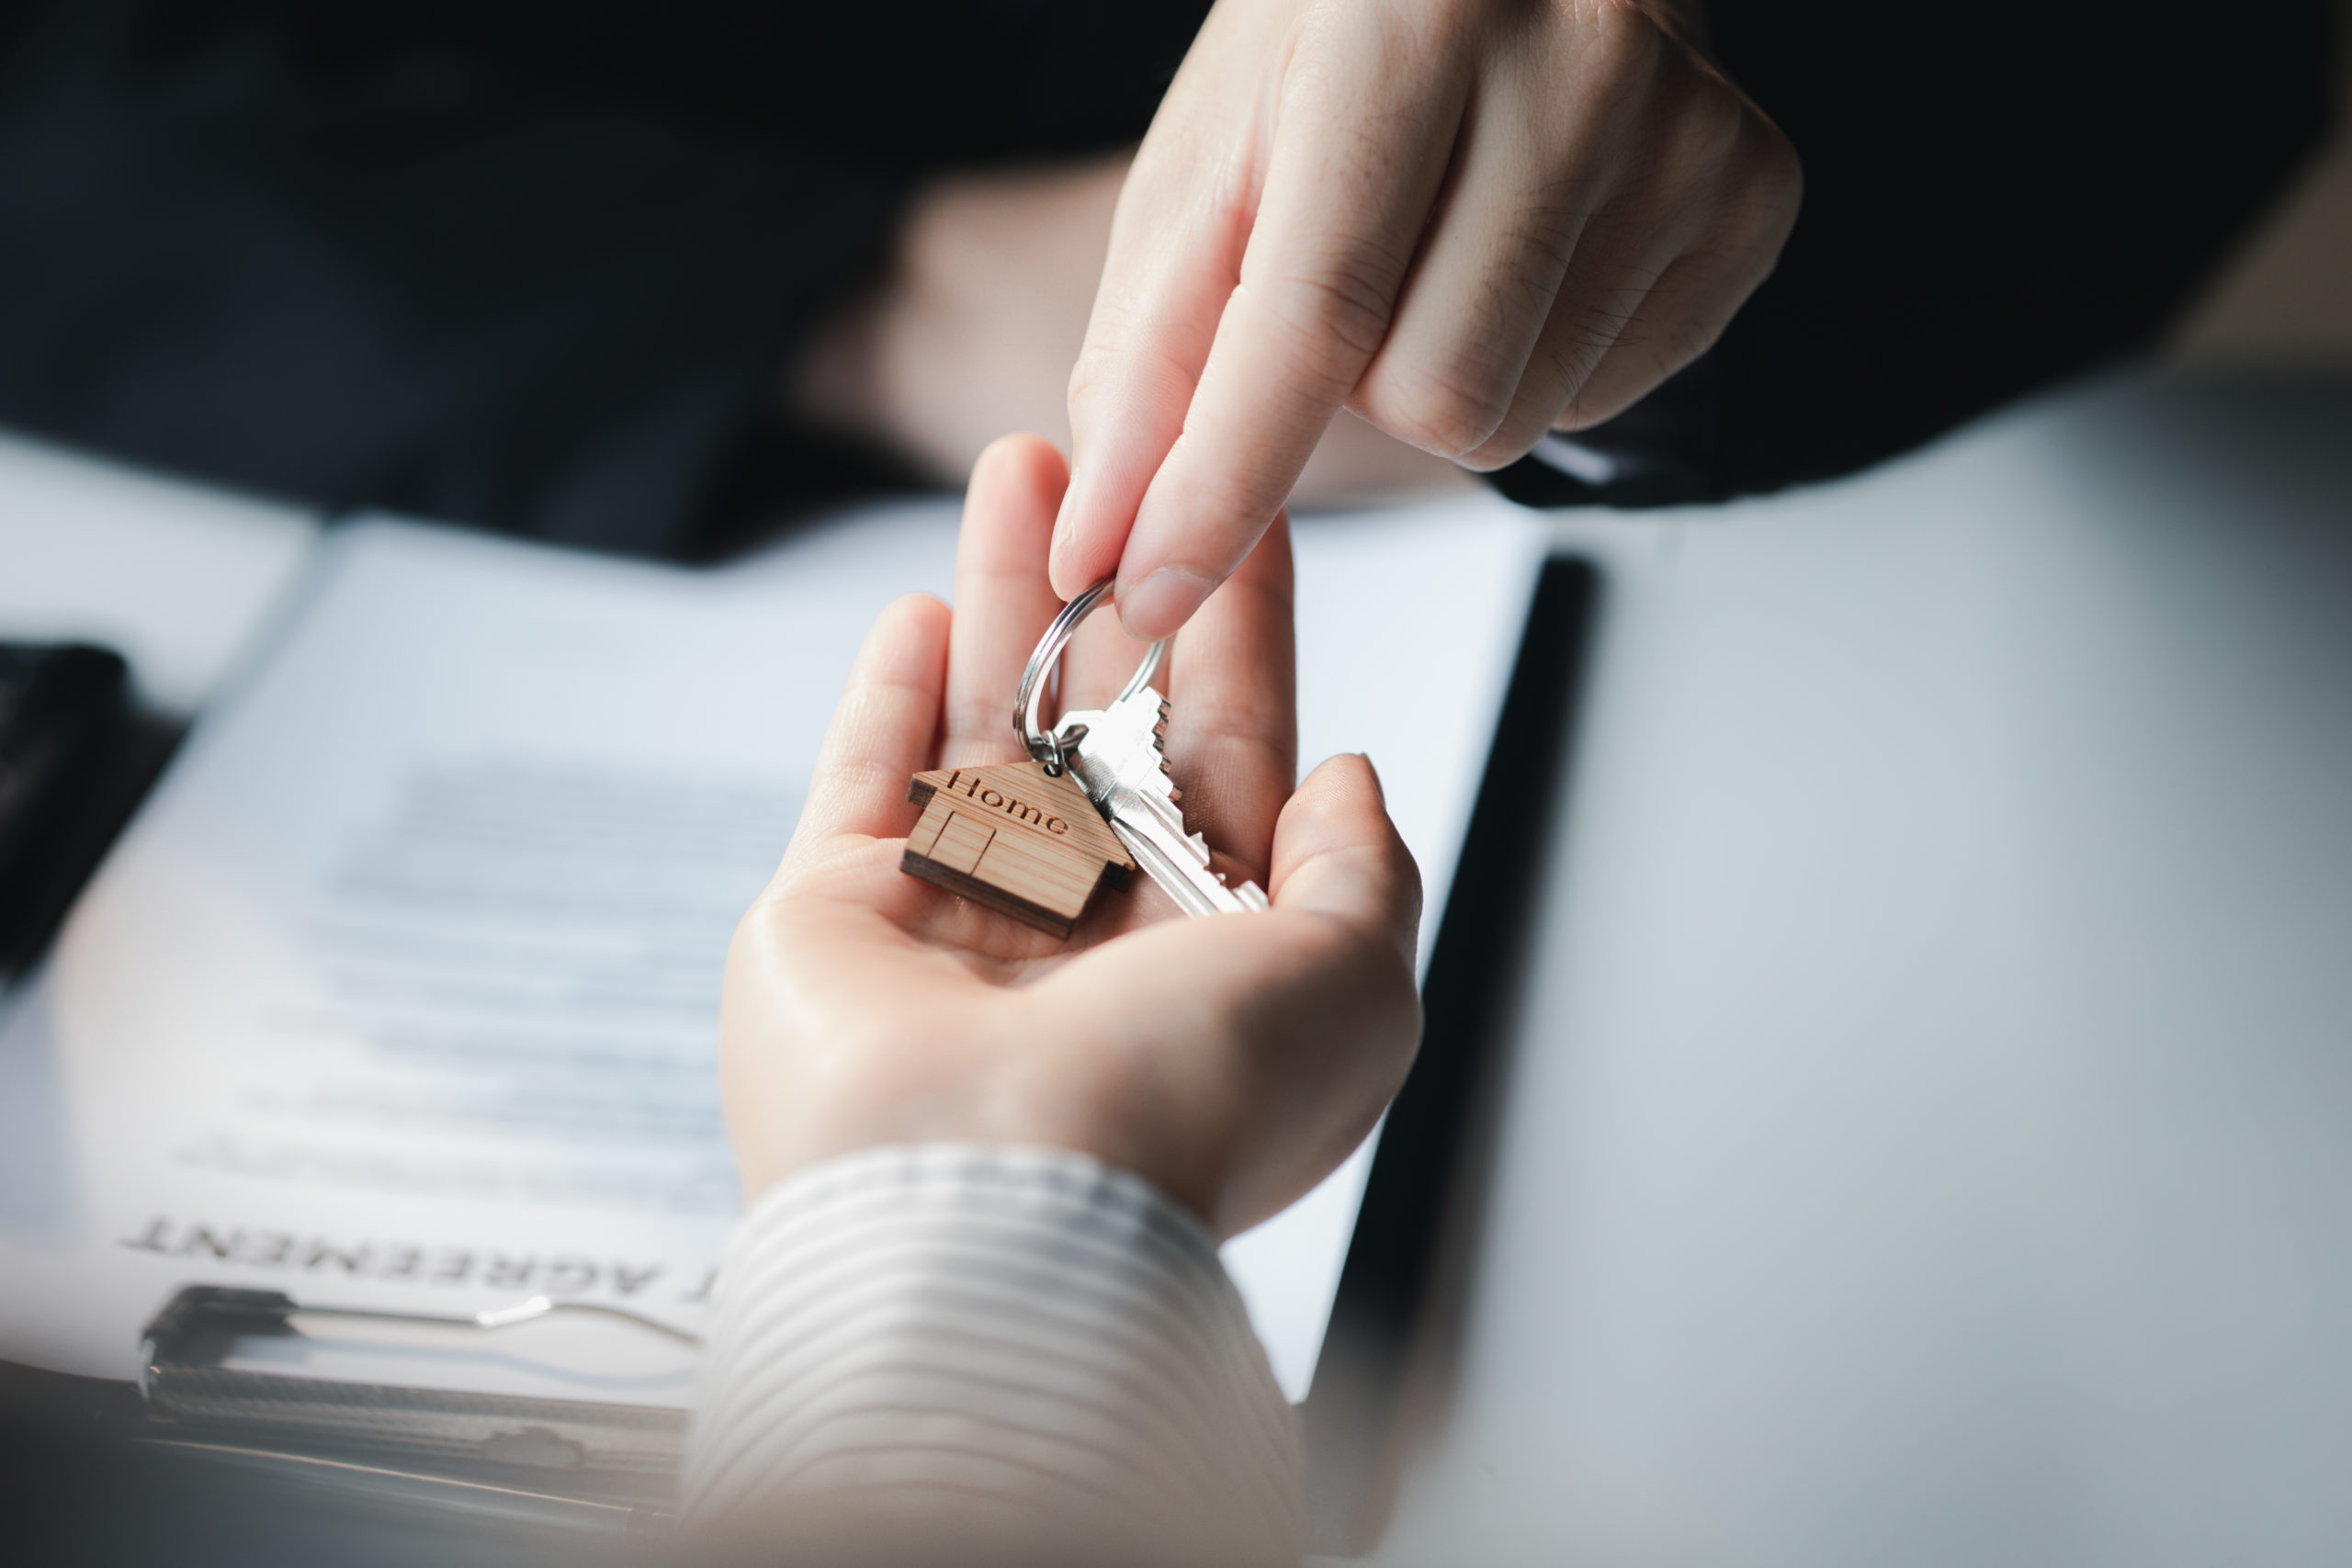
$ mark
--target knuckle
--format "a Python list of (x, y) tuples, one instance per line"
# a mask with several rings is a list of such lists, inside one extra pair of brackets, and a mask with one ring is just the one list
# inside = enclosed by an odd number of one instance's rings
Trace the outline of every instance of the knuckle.
[(1291, 33), (1290, 64), (1295, 68), (1317, 69), (1320, 62), (1345, 46), (1356, 22), (1358, 8), (1334, 0), (1313, 0), (1297, 14)]
[(1460, 365), (1443, 369), (1377, 363), (1351, 400), (1364, 419), (1399, 439), (1443, 457), (1457, 457), (1483, 446), (1502, 423), (1510, 407), (1511, 389)]
[(1473, 473), (1492, 473), (1509, 466), (1526, 455), (1532, 446), (1535, 435), (1522, 439), (1498, 432), (1497, 437), (1471, 451), (1461, 454), (1453, 459), (1460, 467)]
[(1434, 37), (1445, 31), (1444, 5), (1364, 5), (1359, 0), (1309, 0), (1291, 26), (1285, 75), (1306, 85), (1334, 87), (1368, 69), (1380, 73), (1407, 63), (1431, 47)]
[(1395, 291), (1405, 269), (1406, 260), (1374, 245), (1355, 246), (1330, 259), (1328, 265), (1302, 275), (1297, 280), (1307, 327), (1364, 356), (1375, 352), (1385, 339), (1392, 317)]
[(1587, 415), (1579, 402), (1607, 351), (1598, 341), (1579, 336), (1574, 340), (1548, 347), (1544, 356), (1549, 377), (1549, 395), (1543, 405), (1546, 415), (1539, 427), (1526, 437), (1530, 448), (1546, 429), (1580, 429), (1597, 422)]
[(1393, 316), (1395, 289), (1403, 271), (1403, 263), (1382, 254), (1377, 246), (1359, 246), (1295, 273), (1266, 295), (1269, 313), (1292, 339), (1297, 359), (1329, 376), (1352, 380), (1351, 367), (1367, 362), (1384, 344)]
[(1594, 86), (1604, 92), (1645, 81), (1656, 72), (1665, 57), (1668, 40), (1643, 0), (1579, 0), (1581, 32), (1585, 41), (1579, 70)]
[(1072, 366), (1067, 390), (1067, 404), (1075, 418), (1081, 419), (1099, 409), (1182, 407), (1189, 400), (1194, 374), (1163, 335), (1136, 330), (1085, 344)]
[(1804, 183), (1803, 167), (1795, 149), (1777, 128), (1758, 117), (1753, 118), (1744, 152), (1741, 182), (1758, 213), (1784, 238), (1802, 203)]
[(1772, 273), (1794, 225), (1801, 198), (1801, 181), (1792, 155), (1786, 163), (1737, 185), (1713, 216), (1707, 232), (1690, 253), (1691, 258), (1706, 261), (1708, 275), (1720, 280), (1721, 291), (1731, 296), (1736, 306)]
[(1538, 432), (1522, 441), (1495, 441), (1454, 459), (1459, 466), (1471, 472), (1484, 474), (1498, 471), (1525, 457), (1542, 433)]
[(1073, 364), (1067, 388), (1067, 401), (1071, 410), (1081, 410), (1099, 399), (1110, 377), (1111, 368), (1117, 356), (1113, 351), (1090, 342), (1083, 347)]
[(1682, 160), (1698, 168), (1721, 168), (1734, 164), (1747, 134), (1750, 116), (1745, 101), (1722, 79), (1704, 73), (1695, 74), (1681, 102), (1675, 106), (1674, 123)]
[(1657, 379), (1661, 381), (1696, 361), (1714, 345), (1729, 318), (1730, 311), (1703, 310), (1690, 315), (1660, 334), (1654, 352), (1658, 370)]
[(1546, 389), (1542, 395), (1523, 398), (1488, 440), (1456, 460), (1464, 467), (1476, 472), (1491, 472), (1506, 467), (1526, 456), (1552, 426), (1571, 392), (1567, 388)]
[(1561, 319), (1561, 340), (1546, 361), (1557, 382), (1571, 387), (1584, 380), (1603, 355), (1645, 343), (1653, 330), (1644, 313), (1656, 278), (1652, 276), (1611, 288), (1594, 290), (1573, 301)]

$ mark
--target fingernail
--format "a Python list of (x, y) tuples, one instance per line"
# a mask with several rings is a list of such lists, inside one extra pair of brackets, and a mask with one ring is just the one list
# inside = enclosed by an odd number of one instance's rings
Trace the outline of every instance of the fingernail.
[(1116, 598), (1122, 621), (1130, 637), (1151, 642), (1171, 635), (1196, 611), (1214, 589), (1215, 583), (1182, 568), (1168, 567), (1155, 570), (1132, 590), (1121, 592)]
[(1065, 558), (1076, 534), (1076, 512), (1073, 502), (1079, 491), (1074, 472), (1060, 502), (1048, 549), (1048, 577), (1059, 592), (1066, 570)]
[(1076, 513), (1073, 503), (1078, 492), (1077, 476), (1073, 470), (1061, 498), (1052, 536), (1052, 547), (1057, 552), (1064, 547), (1074, 535)]

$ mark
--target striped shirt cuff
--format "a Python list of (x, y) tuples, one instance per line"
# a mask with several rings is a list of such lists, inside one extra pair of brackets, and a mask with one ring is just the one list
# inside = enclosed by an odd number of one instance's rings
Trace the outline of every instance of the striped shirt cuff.
[(808, 1546), (991, 1543), (1010, 1553), (1116, 1551), (1123, 1562), (1295, 1562), (1304, 1535), (1295, 1426), (1208, 1233), (1140, 1179), (1069, 1151), (941, 1145), (868, 1150), (808, 1168), (763, 1196), (738, 1230), (728, 1252), (684, 1478), (686, 1512), (697, 1522), (788, 1548), (804, 1524)]

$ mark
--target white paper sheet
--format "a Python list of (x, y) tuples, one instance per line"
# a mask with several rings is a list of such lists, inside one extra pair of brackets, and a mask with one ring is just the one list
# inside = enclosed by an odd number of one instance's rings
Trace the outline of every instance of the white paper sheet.
[[(198, 1281), (276, 1288), (313, 1303), (468, 1312), (537, 1292), (619, 1304), (695, 1327), (737, 1201), (712, 1076), (717, 987), (728, 932), (787, 840), (817, 744), (865, 625), (897, 593), (950, 586), (955, 511), (934, 505), (865, 513), (716, 573), (623, 563), (388, 521), (344, 530), (323, 549), (305, 606), (198, 730), (78, 906), (50, 964), (0, 1019), (0, 1357), (89, 1375), (131, 1376), (141, 1324), (176, 1287)], [(1306, 524), (1299, 529), (1303, 757), (1367, 750), (1441, 908), (1542, 547), (1539, 529), (1494, 502)], [(1314, 1195), (1226, 1251), (1283, 1386), (1296, 1399), (1309, 1382), (1368, 1162), (1368, 1147)], [(675, 1377), (604, 1377), (582, 1396), (676, 1403)]]

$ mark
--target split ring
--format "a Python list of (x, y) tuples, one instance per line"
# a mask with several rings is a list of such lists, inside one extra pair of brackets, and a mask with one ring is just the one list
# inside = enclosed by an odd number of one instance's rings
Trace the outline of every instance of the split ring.
[[(1058, 776), (1066, 765), (1063, 743), (1055, 733), (1041, 729), (1039, 711), (1047, 672), (1054, 668), (1084, 617), (1110, 598), (1115, 579), (1105, 576), (1064, 605), (1030, 656), (1016, 694), (1013, 724), (1031, 758)], [(1165, 637), (1152, 644), (1115, 701), (1125, 701), (1147, 685), (1159, 670), (1168, 643)]]

